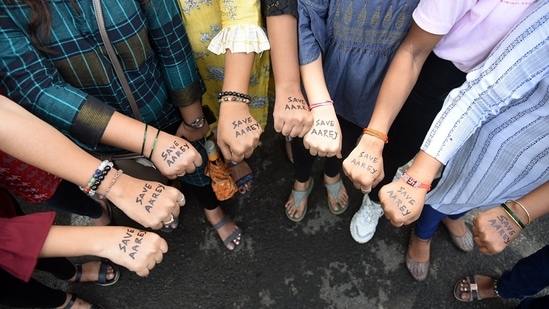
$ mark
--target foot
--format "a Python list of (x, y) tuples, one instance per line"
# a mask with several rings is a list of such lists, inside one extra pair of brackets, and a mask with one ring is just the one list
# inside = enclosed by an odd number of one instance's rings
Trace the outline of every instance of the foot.
[(470, 230), (467, 226), (464, 220), (460, 218), (460, 219), (453, 220), (447, 217), (442, 221), (447, 228), (450, 234), (452, 240), (457, 247), (464, 252), (468, 252), (474, 250), (474, 244), (472, 232)]
[[(328, 199), (330, 207), (333, 213), (338, 214), (342, 213), (347, 207), (349, 198), (345, 187), (341, 182), (337, 196), (336, 198), (329, 189), (327, 191)], [(341, 176), (339, 173), (336, 177), (329, 177), (326, 175), (324, 175), (324, 182), (327, 188), (332, 185), (342, 181)]]
[(422, 281), (426, 279), (428, 272), (430, 261), (430, 239), (426, 240), (420, 239), (413, 231), (410, 240), (409, 247), (406, 256), (406, 265), (410, 273), (416, 281)]
[(427, 263), (430, 259), (430, 239), (426, 240), (420, 239), (415, 233), (411, 233), (413, 234), (410, 241), (411, 242), (409, 248), (408, 252), (410, 256), (413, 260), (422, 263)]
[[(290, 194), (289, 198), (285, 205), (285, 209), (287, 216), (291, 219), (293, 218), (294, 221), (298, 221), (302, 219), (307, 208), (306, 206), (308, 201), (308, 194), (305, 194), (303, 198), (300, 200), (298, 205), (296, 206), (294, 199), (294, 194)], [(311, 190), (312, 181), (312, 177), (308, 181), (304, 182), (300, 182), (296, 180), (294, 183), (293, 189), (294, 191), (305, 192)]]
[[(218, 224), (225, 218), (225, 214), (219, 205), (216, 209), (210, 210), (205, 209), (205, 214), (207, 219), (214, 227), (222, 241), (229, 239), (229, 237), (239, 230), (239, 228), (233, 220), (229, 219), (223, 224)], [(232, 250), (238, 247), (241, 243), (242, 239), (242, 235), (238, 234), (233, 240), (226, 243), (227, 249)]]
[(103, 210), (102, 215), (98, 218), (93, 218), (92, 221), (92, 225), (97, 226), (108, 226), (111, 222), (112, 215), (111, 214), (105, 201), (101, 200), (96, 200), (97, 203), (100, 204)]
[(494, 283), (495, 279), (488, 276), (480, 275), (475, 275), (464, 278), (457, 282), (454, 288), (454, 295), (458, 300), (468, 302), (489, 298), (493, 298), (497, 297), (495, 292)]
[(252, 170), (248, 163), (243, 161), (236, 163), (230, 161), (229, 166), (231, 169), (231, 176), (235, 181), (238, 187), (241, 194), (245, 194), (250, 191), (251, 191), (253, 183), (254, 175)]
[[(78, 264), (74, 266), (78, 269), (77, 270), (74, 276), (67, 281), (72, 282), (98, 282), (100, 275), (101, 261), (93, 261), (85, 263), (80, 265), (81, 269), (81, 274), (79, 278)], [(107, 282), (112, 280), (116, 278), (116, 270), (110, 265), (106, 265), (106, 273), (105, 277)]]
[(61, 309), (103, 309), (103, 307), (93, 305), (82, 299), (77, 297), (76, 294), (74, 294), (66, 293), (66, 299), (65, 303), (61, 306), (56, 308)]
[(351, 235), (356, 242), (361, 243), (365, 243), (369, 241), (373, 236), (375, 232), (379, 219), (384, 213), (381, 207), (381, 205), (370, 200), (369, 196), (365, 194), (361, 206), (355, 214), (352, 219), (350, 225), (350, 229)]

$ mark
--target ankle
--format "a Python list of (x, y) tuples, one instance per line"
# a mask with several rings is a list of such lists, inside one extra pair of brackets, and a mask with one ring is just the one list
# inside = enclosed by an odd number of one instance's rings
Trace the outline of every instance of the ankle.
[(332, 177), (330, 177), (325, 174), (323, 175), (324, 179), (324, 182), (327, 184), (332, 184), (338, 182), (341, 178), (341, 174), (338, 173), (336, 176)]
[(210, 223), (210, 224), (214, 225), (222, 219), (225, 215), (223, 211), (220, 206), (219, 206), (215, 208), (210, 210), (211, 209), (204, 209), (205, 214), (206, 218)]
[(309, 187), (311, 183), (311, 179), (310, 177), (307, 181), (303, 182), (301, 182), (297, 180), (294, 181), (293, 189), (299, 191), (303, 191), (309, 188)]

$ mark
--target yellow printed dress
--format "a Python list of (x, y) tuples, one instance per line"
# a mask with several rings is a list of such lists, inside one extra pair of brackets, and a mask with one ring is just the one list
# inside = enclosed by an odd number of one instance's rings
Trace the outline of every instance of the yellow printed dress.
[(222, 90), (224, 69), (224, 54), (226, 49), (230, 49), (233, 53), (240, 52), (252, 52), (256, 54), (249, 85), (249, 95), (253, 98), (249, 108), (252, 115), (265, 129), (268, 116), (268, 93), (270, 73), (269, 43), (263, 27), (259, 0), (179, 0), (184, 22), (198, 65), (200, 73), (206, 85), (207, 90), (203, 97), (203, 104), (208, 104), (217, 117), (219, 116), (219, 106), (217, 100), (217, 95)]

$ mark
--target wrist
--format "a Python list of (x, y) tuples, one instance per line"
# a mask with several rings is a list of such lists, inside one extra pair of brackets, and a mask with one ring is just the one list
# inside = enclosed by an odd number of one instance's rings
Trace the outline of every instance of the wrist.
[(185, 120), (185, 118), (182, 120), (184, 124), (185, 125), (190, 128), (195, 129), (200, 129), (204, 126), (206, 122), (205, 117), (206, 116), (202, 115), (189, 122)]
[(514, 212), (521, 222), (523, 222), (525, 227), (531, 223), (531, 217), (530, 213), (524, 204), (517, 200), (507, 200), (505, 203), (508, 207), (510, 209)]
[(113, 178), (110, 179), (109, 185), (105, 184), (105, 188), (101, 188), (105, 191), (102, 192), (101, 198), (106, 198), (111, 201), (119, 208), (123, 211), (124, 203), (118, 202), (125, 199), (129, 201), (134, 199), (130, 198), (130, 194), (128, 190), (132, 185), (130, 180), (132, 179), (131, 176), (124, 174), (122, 170), (118, 170), (116, 174), (113, 173)]
[(408, 173), (408, 171), (406, 171), (402, 174), (401, 179), (407, 184), (415, 188), (422, 189), (429, 191), (431, 190), (431, 182), (423, 182), (415, 178)]
[(378, 139), (379, 139), (385, 143), (388, 143), (388, 135), (385, 133), (381, 131), (375, 129), (369, 128), (364, 128), (363, 130), (363, 134), (366, 135), (372, 136)]

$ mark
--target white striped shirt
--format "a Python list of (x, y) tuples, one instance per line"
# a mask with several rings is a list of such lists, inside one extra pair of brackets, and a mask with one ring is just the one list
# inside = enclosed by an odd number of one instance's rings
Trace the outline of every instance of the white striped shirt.
[(485, 208), (494, 207), (507, 200), (521, 197), (549, 180), (549, 50), (549, 1), (539, 1), (495, 48), (485, 62), (467, 75), (467, 81), (459, 88), (453, 90), (446, 99), (444, 106), (434, 121), (421, 149), (446, 165), (440, 182), (427, 196), (426, 203), (446, 214), (461, 213), (478, 207)]

